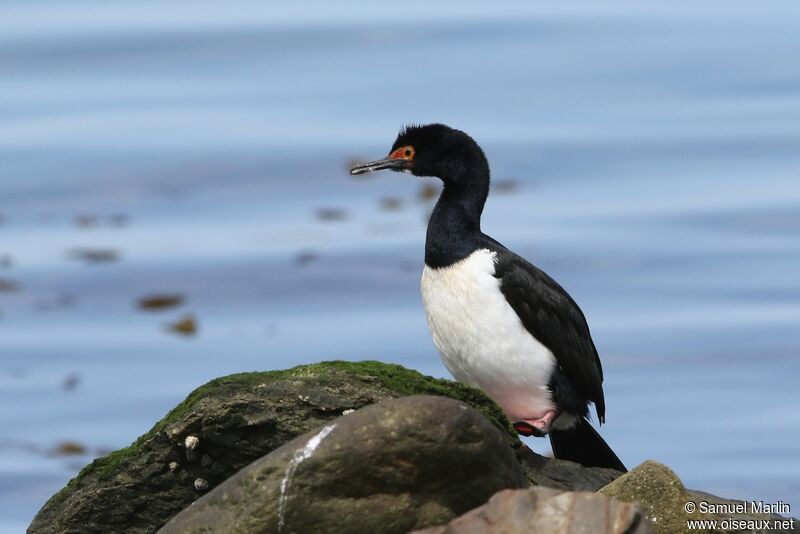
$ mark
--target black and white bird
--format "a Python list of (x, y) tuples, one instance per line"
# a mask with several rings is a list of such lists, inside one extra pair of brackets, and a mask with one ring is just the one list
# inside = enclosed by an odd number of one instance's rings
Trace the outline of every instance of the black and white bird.
[(483, 390), (500, 405), (521, 435), (549, 436), (555, 457), (587, 465), (625, 470), (622, 463), (589, 422), (589, 403), (593, 403), (600, 423), (605, 419), (602, 366), (583, 313), (566, 291), (548, 275), (481, 231), (481, 216), (490, 188), (490, 169), (483, 151), (468, 134), (441, 124), (407, 127), (400, 132), (387, 158), (353, 167), (350, 172), (355, 175), (384, 169), (440, 178), (445, 186), (428, 222), (424, 267), (421, 283), (424, 306), (432, 338), (448, 370), (458, 380)]

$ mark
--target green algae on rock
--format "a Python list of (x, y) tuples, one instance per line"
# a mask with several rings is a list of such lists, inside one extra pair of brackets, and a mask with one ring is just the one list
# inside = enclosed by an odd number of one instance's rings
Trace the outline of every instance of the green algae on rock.
[(627, 502), (639, 502), (646, 508), (648, 517), (657, 534), (664, 534), (680, 532), (686, 528), (685, 515), (683, 508), (688, 499), (688, 493), (677, 475), (664, 465), (653, 461), (646, 461), (601, 489), (597, 492)]
[[(703, 502), (720, 505), (741, 504), (741, 501), (729, 500), (705, 493), (686, 489), (676, 474), (663, 464), (650, 460), (643, 463), (599, 490), (597, 492), (625, 502), (638, 502), (646, 509), (648, 518), (657, 534), (668, 534), (687, 531), (689, 520), (715, 520), (718, 526), (712, 531), (717, 533), (750, 532), (772, 532), (768, 529), (744, 530), (737, 527), (729, 529), (724, 527), (726, 520), (734, 519), (743, 523), (750, 521), (757, 524), (764, 520), (775, 521), (787, 521), (784, 517), (768, 514), (746, 513), (732, 514), (728, 513), (720, 514), (704, 513), (698, 503)], [(695, 507), (691, 514), (686, 507), (691, 502)]]
[[(393, 398), (412, 395), (439, 395), (460, 400), (473, 407), (504, 432), (511, 444), (519, 443), (508, 421), (492, 400), (476, 389), (451, 381), (429, 377), (401, 366), (373, 361), (355, 362), (333, 361), (295, 367), (289, 370), (241, 373), (216, 379), (198, 388), (130, 446), (93, 461), (44, 505), (28, 529), (32, 533), (80, 531), (84, 533), (113, 531), (152, 532), (204, 493), (205, 488), (212, 489), (246, 465), (302, 434), (320, 426), (345, 412)], [(185, 441), (188, 436), (198, 437), (199, 444), (196, 450), (186, 450)]]

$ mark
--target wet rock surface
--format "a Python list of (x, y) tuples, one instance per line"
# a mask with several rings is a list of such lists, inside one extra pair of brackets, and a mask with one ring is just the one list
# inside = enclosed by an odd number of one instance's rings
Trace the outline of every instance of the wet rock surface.
[(564, 490), (579, 491), (596, 491), (624, 474), (613, 469), (594, 467), (585, 467), (576, 463), (542, 456), (532, 451), (526, 446), (516, 448), (517, 456), (531, 484)]
[[(626, 474), (543, 457), (524, 447), (497, 406), (481, 392), (451, 381), (431, 378), (396, 365), (373, 362), (338, 362), (300, 366), (289, 370), (241, 374), (220, 378), (199, 388), (131, 446), (94, 461), (43, 507), (27, 530), (32, 533), (154, 533), (175, 517), (163, 532), (199, 531), (199, 518), (218, 532), (277, 532), (281, 511), (280, 485), (284, 481), (283, 532), (303, 532), (312, 518), (318, 523), (309, 532), (398, 532), (441, 525), (436, 532), (480, 532), (489, 524), (499, 532), (530, 532), (519, 526), (517, 515), (551, 523), (538, 531), (579, 532), (580, 525), (603, 516), (607, 533), (626, 523), (632, 533), (648, 527), (658, 532), (686, 532), (686, 520), (706, 518), (697, 513), (687, 515), (683, 510), (687, 501), (729, 504), (737, 502), (685, 489), (675, 474), (662, 465), (649, 461)], [(495, 491), (524, 484), (551, 488), (556, 492), (501, 493), (493, 504), (480, 508)], [(716, 514), (713, 518), (748, 520), (782, 519), (768, 514)], [(573, 522), (559, 524), (555, 513), (544, 516), (543, 502)], [(755, 528), (717, 529), (713, 532), (770, 532)], [(648, 517), (645, 525), (635, 523), (642, 509)], [(249, 530), (248, 516), (265, 528)], [(470, 520), (453, 519), (471, 509), (484, 510), (466, 513)], [(350, 530), (336, 530), (339, 523), (351, 526)], [(597, 532), (590, 524), (585, 532)]]
[(504, 434), (509, 444), (519, 442), (499, 408), (481, 392), (451, 381), (431, 378), (396, 365), (373, 362), (345, 362), (337, 361), (301, 366), (288, 370), (238, 374), (217, 379), (199, 388), (131, 446), (94, 461), (64, 488), (47, 502), (28, 528), (31, 533), (79, 532), (86, 533), (128, 532), (133, 533), (153, 532), (184, 508), (248, 464), (304, 433), (320, 427), (345, 412), (394, 398), (412, 395), (438, 395), (460, 400), (478, 410)]
[(595, 493), (585, 492), (569, 492), (543, 487), (533, 487), (525, 489), (500, 491), (485, 504), (455, 519), (448, 524), (416, 531), (412, 534), (516, 534), (544, 532), (551, 534), (650, 534), (652, 530), (642, 507), (638, 504), (619, 501)]
[(269, 532), (299, 533), (324, 532), (333, 534), (359, 532), (404, 533), (416, 528), (441, 524), (485, 502), (500, 489), (528, 487), (528, 481), (504, 433), (467, 404), (442, 397), (418, 396), (388, 401), (338, 418), (322, 428), (306, 434), (248, 466), (182, 512), (160, 530), (160, 534), (237, 532), (243, 534)]

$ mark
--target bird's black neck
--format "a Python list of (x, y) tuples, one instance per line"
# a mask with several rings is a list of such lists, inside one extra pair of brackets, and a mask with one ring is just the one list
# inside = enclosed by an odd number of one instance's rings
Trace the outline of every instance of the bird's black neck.
[(481, 236), (480, 219), (489, 191), (489, 168), (481, 152), (479, 160), (468, 166), (464, 172), (454, 178), (444, 180), (444, 189), (434, 209), (428, 224), (425, 255), (425, 265), (434, 268), (445, 267), (467, 257), (478, 248)]

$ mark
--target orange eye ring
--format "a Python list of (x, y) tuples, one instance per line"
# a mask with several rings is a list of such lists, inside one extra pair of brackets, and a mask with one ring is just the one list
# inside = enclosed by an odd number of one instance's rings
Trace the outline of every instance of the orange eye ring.
[(389, 159), (400, 159), (409, 161), (413, 160), (415, 153), (413, 146), (409, 145), (400, 147), (392, 152), (389, 156)]

